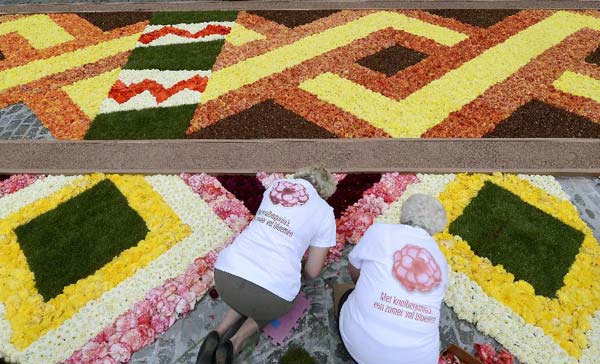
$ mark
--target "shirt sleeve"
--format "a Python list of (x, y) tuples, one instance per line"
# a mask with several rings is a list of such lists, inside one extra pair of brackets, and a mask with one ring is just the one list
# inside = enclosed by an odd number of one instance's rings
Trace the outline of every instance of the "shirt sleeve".
[(355, 247), (353, 248), (348, 257), (350, 263), (357, 269), (361, 269), (362, 265), (364, 261), (367, 257), (367, 253), (369, 250), (369, 245), (371, 245), (372, 237), (375, 229), (372, 224), (366, 231), (363, 236)]
[(325, 218), (319, 222), (319, 226), (318, 231), (312, 242), (311, 241), (310, 246), (315, 247), (332, 247), (336, 245), (336, 226), (335, 217), (332, 209), (328, 209), (328, 211), (325, 215)]

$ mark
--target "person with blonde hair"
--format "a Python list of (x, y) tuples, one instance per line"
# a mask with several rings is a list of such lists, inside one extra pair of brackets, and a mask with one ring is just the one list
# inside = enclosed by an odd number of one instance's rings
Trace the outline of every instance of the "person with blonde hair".
[(445, 208), (433, 197), (417, 193), (407, 199), (402, 206), (400, 224), (375, 223), (366, 232), (358, 244), (349, 255), (349, 270), (356, 287), (348, 290), (342, 295), (338, 307), (339, 332), (344, 345), (354, 360), (360, 364), (437, 364), (439, 355), (439, 323), (441, 304), (447, 288), (448, 265), (432, 235), (442, 231), (447, 223)]
[[(336, 244), (336, 224), (333, 209), (326, 201), (336, 190), (336, 181), (330, 173), (322, 168), (306, 168), (296, 172), (292, 179), (280, 179), (273, 182), (264, 193), (262, 201), (254, 219), (229, 247), (225, 248), (219, 256), (215, 268), (215, 286), (222, 299), (230, 308), (219, 325), (204, 340), (197, 358), (196, 364), (209, 364), (213, 362), (220, 364), (231, 363), (246, 339), (273, 320), (285, 315), (293, 306), (293, 302), (300, 290), (302, 271), (307, 278), (315, 278), (321, 273), (328, 250)], [(242, 318), (244, 323), (230, 339), (225, 340), (224, 335)], [(308, 249), (308, 254), (302, 268), (302, 259)]]

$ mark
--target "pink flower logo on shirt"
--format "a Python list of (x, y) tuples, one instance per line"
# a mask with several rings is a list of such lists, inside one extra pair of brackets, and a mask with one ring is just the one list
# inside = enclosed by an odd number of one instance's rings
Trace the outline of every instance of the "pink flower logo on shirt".
[(299, 205), (303, 205), (309, 200), (309, 196), (306, 188), (302, 185), (287, 181), (279, 181), (272, 189), (269, 196), (273, 204), (280, 204), (285, 207), (291, 207)]
[(418, 246), (411, 245), (407, 245), (400, 250), (394, 253), (394, 263), (392, 273), (408, 291), (413, 292), (415, 289), (421, 292), (429, 292), (438, 286), (441, 281), (441, 271), (437, 263), (434, 258), (428, 250)]

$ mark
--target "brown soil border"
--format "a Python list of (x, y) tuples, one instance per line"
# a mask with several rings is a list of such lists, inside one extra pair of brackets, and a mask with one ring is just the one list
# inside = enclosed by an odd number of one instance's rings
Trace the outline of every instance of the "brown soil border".
[(592, 139), (446, 139), (442, 140), (422, 139), (344, 139), (322, 140), (277, 139), (273, 140), (186, 140), (118, 141), (104, 142), (98, 141), (26, 142), (10, 141), (0, 142), (0, 173), (25, 173), (73, 174), (97, 172), (132, 173), (162, 173), (197, 172), (239, 174), (261, 171), (292, 171), (302, 166), (319, 164), (335, 172), (388, 172), (392, 171), (432, 173), (471, 172), (504, 172), (542, 174), (600, 175), (600, 141)]

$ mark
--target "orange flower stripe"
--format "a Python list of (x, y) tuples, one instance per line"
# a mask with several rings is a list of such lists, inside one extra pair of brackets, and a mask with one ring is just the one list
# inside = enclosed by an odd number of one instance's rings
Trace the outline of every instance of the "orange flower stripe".
[(165, 36), (171, 34), (182, 37), (191, 38), (196, 39), (206, 37), (212, 35), (227, 35), (231, 32), (231, 27), (222, 25), (214, 25), (210, 24), (205, 28), (195, 33), (182, 29), (172, 26), (166, 26), (160, 29), (144, 34), (140, 37), (139, 42), (143, 44), (148, 44), (155, 40)]
[(165, 101), (175, 94), (185, 89), (187, 89), (199, 92), (204, 92), (208, 81), (208, 77), (204, 77), (197, 75), (186, 80), (183, 80), (168, 88), (166, 88), (161, 84), (153, 80), (146, 79), (139, 83), (133, 83), (128, 86), (120, 80), (117, 80), (109, 92), (109, 97), (121, 104), (126, 102), (137, 95), (142, 93), (145, 91), (149, 91), (155, 98), (158, 104)]

